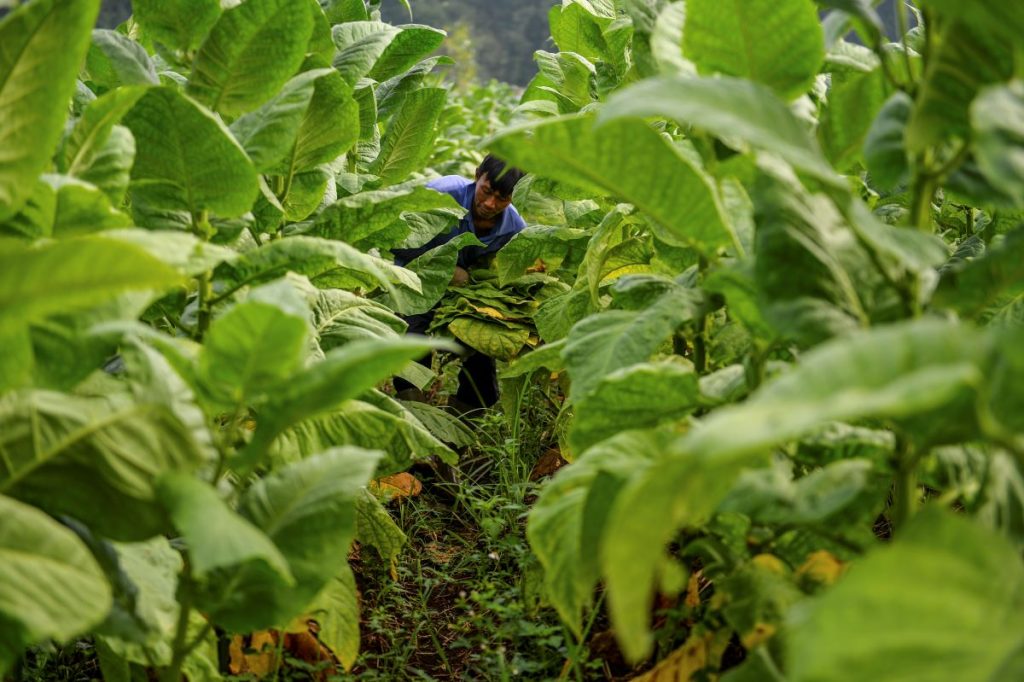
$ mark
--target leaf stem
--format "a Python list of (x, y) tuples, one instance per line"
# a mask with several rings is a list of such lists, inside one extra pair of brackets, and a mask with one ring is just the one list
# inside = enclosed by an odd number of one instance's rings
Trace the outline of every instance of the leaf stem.
[(191, 565), (186, 554), (178, 591), (179, 613), (175, 635), (172, 647), (172, 657), (170, 665), (164, 670), (161, 676), (162, 682), (181, 682), (183, 664), (190, 650), (187, 640), (189, 622), (192, 608), (193, 594), (193, 585), (191, 573)]
[(920, 460), (920, 455), (914, 449), (911, 443), (904, 436), (897, 436), (896, 465), (896, 474), (890, 520), (895, 530), (901, 530), (907, 522), (916, 513), (919, 501), (917, 466)]

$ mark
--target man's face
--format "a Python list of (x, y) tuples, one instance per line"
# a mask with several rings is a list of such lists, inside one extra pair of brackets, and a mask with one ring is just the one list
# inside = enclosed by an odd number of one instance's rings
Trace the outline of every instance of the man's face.
[(511, 203), (511, 197), (503, 195), (496, 189), (492, 187), (487, 173), (483, 173), (477, 180), (473, 209), (474, 217), (486, 220), (494, 219), (505, 210)]

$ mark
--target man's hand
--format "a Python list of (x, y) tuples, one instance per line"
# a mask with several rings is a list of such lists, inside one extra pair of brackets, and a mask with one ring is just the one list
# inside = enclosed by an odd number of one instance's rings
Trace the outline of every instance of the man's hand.
[(456, 266), (454, 274), (450, 284), (457, 287), (465, 286), (469, 281), (469, 275), (468, 271), (459, 266)]

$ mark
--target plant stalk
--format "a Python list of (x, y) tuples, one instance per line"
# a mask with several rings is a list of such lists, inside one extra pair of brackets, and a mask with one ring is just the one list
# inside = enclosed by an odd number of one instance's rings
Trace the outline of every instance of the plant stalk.
[(180, 579), (179, 596), (179, 614), (176, 631), (172, 647), (172, 659), (170, 665), (162, 672), (161, 682), (181, 682), (183, 664), (190, 650), (187, 640), (188, 634), (188, 628), (192, 607), (193, 595), (190, 563), (186, 555), (184, 565)]
[(902, 437), (898, 437), (897, 446), (897, 467), (890, 520), (895, 531), (901, 530), (916, 512), (919, 505), (919, 498), (917, 468), (920, 458), (913, 448), (909, 441)]

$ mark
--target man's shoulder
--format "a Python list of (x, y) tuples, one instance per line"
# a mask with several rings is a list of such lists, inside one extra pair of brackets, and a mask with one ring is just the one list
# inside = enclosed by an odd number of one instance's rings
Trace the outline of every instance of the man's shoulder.
[(449, 193), (457, 192), (465, 190), (474, 181), (457, 175), (450, 175), (438, 178), (428, 182), (426, 186), (437, 191)]

